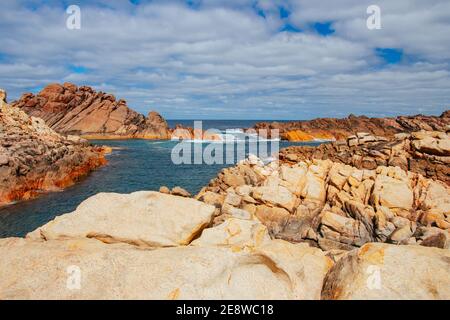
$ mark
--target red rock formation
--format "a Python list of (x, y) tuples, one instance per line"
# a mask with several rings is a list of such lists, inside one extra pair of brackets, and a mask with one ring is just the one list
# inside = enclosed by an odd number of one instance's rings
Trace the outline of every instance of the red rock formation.
[(86, 140), (70, 135), (66, 137), (60, 135), (51, 129), (39, 118), (30, 117), (19, 109), (6, 104), (4, 91), (0, 91), (0, 151), (0, 206), (16, 201), (30, 199), (45, 191), (49, 191), (64, 188), (74, 183), (97, 167), (106, 163), (103, 148), (89, 146)]
[(21, 99), (13, 104), (32, 116), (42, 118), (48, 126), (60, 133), (69, 134), (76, 134), (88, 138), (114, 139), (127, 138), (163, 139), (169, 139), (170, 133), (166, 122), (157, 112), (150, 112), (148, 118), (128, 108), (125, 100), (117, 100), (113, 95), (101, 92), (96, 92), (92, 88), (85, 86), (78, 87), (70, 83), (61, 84), (50, 84), (37, 95), (29, 93), (24, 94)]
[(295, 141), (296, 134), (292, 134), (292, 131), (300, 130), (306, 134), (316, 137), (320, 137), (326, 135), (331, 135), (337, 140), (345, 140), (348, 136), (353, 135), (359, 132), (366, 132), (377, 136), (392, 137), (397, 133), (406, 132), (411, 132), (423, 130), (430, 131), (446, 131), (450, 123), (450, 110), (446, 110), (440, 117), (419, 115), (413, 116), (401, 116), (394, 118), (369, 118), (365, 116), (358, 116), (350, 115), (349, 117), (341, 119), (331, 118), (322, 118), (306, 121), (297, 121), (281, 123), (282, 122), (274, 122), (270, 123), (266, 122), (258, 123), (253, 128), (257, 130), (265, 129), (270, 133), (270, 129), (278, 129), (282, 138), (291, 141)]

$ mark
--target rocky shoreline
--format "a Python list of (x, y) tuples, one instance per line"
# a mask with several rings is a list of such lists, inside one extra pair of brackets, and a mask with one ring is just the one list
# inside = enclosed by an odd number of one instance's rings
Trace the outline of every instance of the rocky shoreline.
[[(77, 135), (87, 139), (104, 139), (108, 140), (131, 139), (166, 140), (171, 139), (222, 140), (218, 135), (178, 125), (174, 128), (170, 128), (165, 119), (158, 113), (152, 110), (146, 117), (128, 107), (127, 102), (123, 99), (118, 99), (112, 94), (96, 91), (88, 86), (79, 86), (67, 82), (62, 84), (54, 83), (47, 86), (38, 94), (24, 93), (18, 101), (14, 101), (12, 105), (21, 109), (29, 115), (43, 119), (48, 126), (57, 132), (66, 135)], [(259, 122), (252, 128), (241, 128), (246, 131), (255, 132), (264, 137), (272, 137), (271, 130), (278, 130), (280, 139), (294, 142), (315, 141), (342, 141), (357, 133), (366, 132), (373, 136), (391, 138), (400, 133), (410, 133), (418, 131), (433, 131), (444, 132), (450, 128), (450, 110), (446, 110), (440, 117), (423, 115), (407, 116), (400, 116), (393, 118), (369, 118), (365, 116), (350, 116), (342, 119), (330, 118), (321, 118), (305, 121), (275, 122)]]
[(174, 128), (170, 128), (164, 118), (158, 113), (154, 111), (149, 112), (147, 117), (129, 108), (123, 99), (118, 100), (111, 94), (96, 91), (92, 88), (87, 86), (77, 86), (71, 83), (58, 84), (47, 85), (39, 94), (26, 93), (17, 101), (13, 102), (12, 105), (22, 110), (31, 116), (43, 119), (48, 126), (58, 133), (66, 135), (77, 135), (90, 140), (106, 140), (139, 139), (151, 140), (188, 139), (221, 140), (216, 134), (209, 134), (203, 131), (178, 125)]
[(94, 169), (106, 163), (105, 154), (108, 148), (92, 147), (87, 141), (76, 136), (63, 136), (53, 131), (41, 119), (29, 116), (21, 110), (6, 103), (6, 95), (5, 91), (0, 91), (0, 178), (2, 182), (0, 190), (0, 206), (9, 204), (16, 201), (31, 199), (44, 192), (59, 190), (71, 185)]
[(361, 132), (369, 133), (369, 135), (390, 138), (399, 133), (409, 133), (419, 131), (435, 131), (444, 132), (450, 129), (450, 110), (446, 110), (439, 117), (435, 116), (416, 115), (414, 116), (400, 116), (393, 118), (371, 118), (364, 116), (359, 116), (351, 115), (346, 118), (339, 119), (333, 118), (320, 118), (311, 120), (283, 122), (264, 122), (258, 123), (251, 129), (256, 130), (264, 130), (268, 132), (275, 129), (279, 131), (280, 137), (285, 140), (292, 141), (336, 140), (345, 140), (350, 136), (354, 135)]
[(214, 225), (218, 225), (228, 218), (235, 217), (246, 219), (256, 219), (266, 225), (272, 237), (294, 242), (304, 242), (328, 252), (331, 256), (340, 255), (345, 251), (351, 250), (371, 242), (386, 242), (394, 244), (419, 244), (449, 249), (450, 243), (449, 231), (450, 225), (450, 188), (441, 182), (425, 178), (419, 174), (404, 171), (398, 167), (378, 167), (374, 170), (360, 169), (328, 160), (306, 160), (290, 164), (279, 164), (275, 162), (265, 166), (257, 159), (252, 157), (235, 167), (225, 169), (206, 187), (195, 197), (216, 207)]
[(404, 170), (418, 173), (428, 178), (442, 181), (450, 186), (450, 141), (448, 133), (435, 131), (418, 131), (410, 134), (406, 133), (401, 133), (389, 138), (374, 136), (368, 133), (360, 133), (350, 136), (345, 140), (321, 145), (316, 147), (302, 146), (293, 146), (282, 149), (279, 155), (280, 159), (283, 163), (294, 163), (300, 160), (316, 159), (323, 160), (329, 159), (333, 161), (345, 164), (361, 169), (375, 169), (379, 166), (390, 166), (399, 167)]
[(58, 84), (54, 83), (47, 86), (36, 95), (29, 93), (24, 94), (18, 101), (12, 102), (14, 106), (21, 109), (31, 116), (38, 117), (44, 120), (49, 127), (59, 133), (77, 135), (91, 139), (129, 139), (133, 138), (152, 139), (170, 139), (169, 128), (165, 120), (156, 112), (152, 111), (146, 117), (129, 108), (123, 99), (118, 100), (111, 94), (96, 91), (87, 86), (77, 86), (71, 83)]
[[(193, 198), (181, 188), (161, 188), (161, 192), (143, 191), (128, 194), (100, 193), (86, 200), (73, 212), (58, 217), (22, 238), (0, 239), (0, 298), (5, 299), (352, 299), (450, 299), (450, 187), (444, 182), (427, 178), (418, 173), (393, 166), (380, 166), (370, 169), (361, 169), (328, 159), (316, 159), (296, 150), (297, 159), (287, 153), (281, 160), (265, 164), (254, 155), (234, 167), (225, 169)], [(68, 269), (77, 271), (81, 278), (77, 285), (68, 285)], [(436, 133), (427, 133), (422, 138), (435, 137)], [(438, 139), (448, 141), (449, 137), (441, 134)]]
[[(160, 192), (141, 191), (128, 194), (100, 193), (83, 201), (74, 212), (61, 215), (22, 238), (0, 238), (0, 299), (450, 299), (450, 141), (447, 112), (442, 117), (400, 117), (380, 131), (371, 125), (344, 138), (344, 131), (337, 141), (315, 147), (296, 146), (280, 150), (279, 159), (265, 164), (253, 154), (235, 166), (224, 169), (194, 197), (182, 188), (161, 187)], [(13, 106), (6, 103), (6, 94), (0, 90), (0, 181), (0, 205), (33, 197), (40, 193), (65, 187), (105, 162), (106, 148), (93, 147), (84, 139), (68, 133), (91, 134), (114, 138), (160, 138), (167, 132), (164, 120), (155, 113), (146, 118), (132, 114), (124, 104), (107, 95), (66, 84), (47, 87), (37, 96), (26, 96)], [(39, 118), (24, 113), (43, 115), (50, 127)], [(186, 138), (200, 133), (188, 129)], [(325, 132), (309, 134), (325, 138)], [(83, 114), (80, 103), (91, 112)], [(102, 114), (102, 126), (98, 127), (98, 116)], [(112, 116), (117, 110), (123, 117)], [(66, 134), (56, 133), (51, 127)]]

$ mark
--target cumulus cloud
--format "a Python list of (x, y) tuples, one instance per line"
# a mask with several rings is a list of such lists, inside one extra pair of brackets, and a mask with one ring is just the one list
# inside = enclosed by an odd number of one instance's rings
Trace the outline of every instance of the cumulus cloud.
[[(65, 1), (7, 1), (0, 12), (0, 30), (2, 37), (0, 51), (0, 86), (8, 90), (10, 97), (17, 98), (26, 91), (36, 91), (51, 82), (70, 81), (81, 85), (86, 84), (126, 99), (131, 107), (143, 113), (155, 108), (168, 118), (304, 119), (322, 116), (345, 116), (351, 113), (376, 116), (423, 113), (438, 114), (448, 108), (450, 94), (449, 41), (445, 38), (450, 32), (450, 10), (448, 0), (416, 1), (412, 0), (378, 1), (382, 15), (382, 30), (366, 29), (366, 9), (370, 2), (358, 0), (332, 1), (287, 0), (283, 1), (221, 1), (217, 0), (185, 2), (179, 1), (139, 1), (138, 5), (127, 1), (80, 1), (82, 24), (81, 30), (66, 29)], [(400, 62), (389, 63), (377, 54), (377, 48), (394, 48), (402, 51)], [(325, 36), (313, 27), (317, 23), (329, 23), (334, 32)], [(286, 24), (301, 32), (281, 31)]]

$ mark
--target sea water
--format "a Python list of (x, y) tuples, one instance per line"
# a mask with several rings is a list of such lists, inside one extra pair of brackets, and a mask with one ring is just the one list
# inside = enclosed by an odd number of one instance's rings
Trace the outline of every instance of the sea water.
[[(110, 146), (114, 148), (113, 153), (107, 156), (108, 164), (94, 171), (74, 185), (59, 192), (46, 193), (33, 200), (19, 202), (15, 204), (0, 208), (0, 237), (22, 236), (62, 214), (74, 211), (79, 204), (89, 197), (101, 192), (107, 192), (128, 193), (143, 190), (159, 190), (159, 186), (167, 186), (171, 188), (178, 185), (194, 195), (225, 167), (231, 166), (233, 164), (185, 164), (175, 165), (171, 158), (171, 151), (178, 142), (174, 141), (118, 140), (91, 141), (93, 144)], [(204, 129), (215, 128), (222, 131), (235, 128), (235, 137), (239, 137), (243, 134), (238, 128), (249, 127), (253, 123), (234, 121), (204, 121)], [(279, 145), (280, 149), (294, 144), (283, 141)], [(233, 141), (236, 149), (242, 141)], [(317, 143), (296, 143), (297, 145), (302, 144), (317, 145)], [(209, 143), (201, 143), (203, 150)], [(184, 125), (191, 125), (191, 121), (185, 121)]]

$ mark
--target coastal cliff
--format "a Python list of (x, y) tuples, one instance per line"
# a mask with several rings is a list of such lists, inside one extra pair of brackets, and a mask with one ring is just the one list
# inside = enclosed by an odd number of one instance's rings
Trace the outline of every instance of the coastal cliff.
[(167, 123), (157, 112), (151, 111), (147, 117), (134, 111), (128, 107), (125, 100), (117, 100), (113, 95), (101, 92), (97, 92), (88, 86), (79, 86), (69, 83), (62, 84), (51, 84), (46, 87), (38, 94), (26, 93), (17, 101), (12, 104), (21, 109), (31, 116), (38, 117), (44, 120), (49, 127), (59, 133), (80, 135), (85, 138), (94, 139), (127, 139), (131, 138), (154, 139), (170, 139), (170, 132)]
[(360, 132), (365, 132), (370, 134), (389, 138), (398, 133), (409, 133), (422, 130), (429, 131), (437, 131), (444, 132), (449, 129), (450, 123), (450, 110), (447, 110), (438, 117), (434, 116), (417, 115), (413, 116), (400, 116), (393, 118), (371, 118), (364, 116), (360, 116), (350, 115), (349, 117), (340, 119), (334, 118), (320, 118), (311, 120), (283, 122), (261, 122), (256, 124), (253, 129), (258, 130), (264, 129), (268, 131), (274, 128), (278, 130), (282, 139), (290, 141), (334, 140), (344, 140), (348, 137)]
[(65, 137), (57, 133), (47, 126), (42, 119), (29, 116), (18, 108), (6, 103), (6, 93), (0, 89), (0, 179), (1, 183), (0, 192), (0, 206), (16, 201), (29, 199), (35, 197), (41, 192), (56, 190), (67, 187), (94, 169), (106, 163), (103, 148), (90, 146), (87, 141), (76, 136), (69, 135)]

